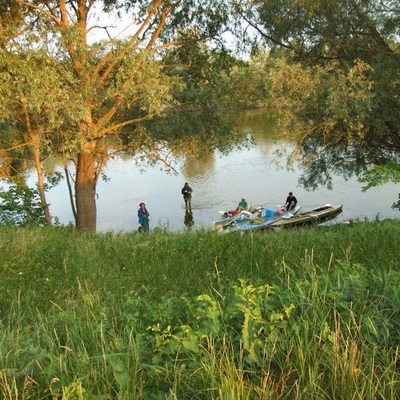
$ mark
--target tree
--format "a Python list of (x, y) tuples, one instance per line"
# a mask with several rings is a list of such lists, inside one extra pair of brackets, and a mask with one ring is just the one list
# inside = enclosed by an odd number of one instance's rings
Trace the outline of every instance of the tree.
[[(96, 183), (108, 159), (120, 150), (128, 150), (168, 164), (169, 160), (165, 156), (169, 143), (151, 135), (143, 124), (164, 110), (177, 105), (171, 91), (179, 84), (179, 79), (165, 73), (161, 60), (168, 47), (204, 41), (217, 36), (227, 19), (225, 4), (217, 0), (142, 0), (131, 2), (74, 0), (69, 2), (61, 1), (32, 1), (15, 0), (1, 17), (1, 26), (8, 26), (1, 33), (2, 52), (9, 65), (1, 67), (0, 88), (3, 99), (16, 105), (10, 109), (0, 108), (0, 114), (9, 121), (17, 115), (21, 115), (25, 96), (30, 122), (34, 121), (34, 140), (38, 140), (40, 148), (74, 162), (74, 190), (76, 210), (76, 228), (93, 233), (96, 228)], [(99, 15), (94, 6), (101, 7), (105, 13), (114, 13), (122, 21), (121, 15), (131, 17), (130, 33), (121, 39), (113, 39), (110, 34), (111, 27), (89, 23)], [(24, 73), (20, 67), (20, 61), (28, 59), (29, 54), (35, 54), (42, 62), (34, 64), (26, 63), (31, 78), (37, 82), (34, 86), (26, 79), (22, 88), (19, 84)], [(108, 39), (89, 42), (90, 35), (96, 29), (108, 33)], [(22, 22), (16, 26), (9, 23), (17, 3)], [(188, 32), (183, 38), (177, 39), (177, 31)], [(46, 70), (44, 76), (39, 73), (45, 64)], [(196, 30), (187, 30), (189, 26), (196, 26)], [(19, 100), (11, 101), (16, 94)]]
[[(72, 104), (69, 108), (70, 112), (74, 107), (69, 95), (69, 89), (62, 84), (62, 79), (49, 58), (42, 51), (25, 49), (23, 58), (21, 53), (16, 54), (4, 52), (0, 64), (3, 72), (0, 76), (2, 80), (0, 89), (3, 99), (0, 112), (12, 133), (8, 135), (3, 135), (2, 149), (19, 149), (19, 159), (24, 158), (32, 162), (37, 174), (39, 195), (42, 203), (47, 224), (52, 224), (49, 208), (46, 200), (45, 179), (42, 162), (51, 152), (53, 132), (58, 129), (60, 119), (65, 115), (65, 103), (68, 98)], [(19, 168), (15, 168), (15, 158), (12, 162), (13, 171), (11, 175), (16, 175), (31, 166), (28, 162), (22, 163)], [(2, 150), (9, 160), (16, 151), (6, 151)], [(4, 163), (3, 171), (8, 169), (9, 163)]]
[(18, 226), (33, 225), (44, 225), (47, 223), (44, 214), (44, 210), (38, 190), (29, 188), (23, 180), (17, 180), (17, 182), (9, 182), (8, 190), (0, 189), (0, 225), (14, 225)]
[[(314, 188), (320, 184), (331, 185), (331, 172), (341, 173), (346, 177), (356, 174), (367, 183), (366, 188), (384, 182), (389, 175), (397, 179), (400, 156), (400, 58), (398, 37), (399, 33), (400, 11), (397, 1), (363, 0), (316, 0), (306, 1), (274, 0), (233, 2), (238, 15), (252, 27), (255, 34), (270, 46), (271, 54), (267, 84), (270, 94), (271, 105), (279, 110), (279, 130), (282, 135), (295, 142), (295, 148), (288, 160), (298, 159), (307, 170), (300, 181), (307, 187)], [(373, 170), (387, 173), (380, 175), (382, 179), (377, 179), (377, 174), (362, 174)]]

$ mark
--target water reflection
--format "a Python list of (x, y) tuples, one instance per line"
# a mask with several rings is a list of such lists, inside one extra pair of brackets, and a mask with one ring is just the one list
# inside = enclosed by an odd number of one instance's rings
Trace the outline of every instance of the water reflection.
[(238, 124), (239, 129), (251, 132), (252, 135), (258, 147), (259, 146), (264, 146), (271, 147), (274, 143), (274, 139), (273, 135), (274, 129), (274, 123), (268, 113), (264, 110), (255, 110), (251, 111), (248, 111), (241, 114)]
[[(272, 160), (274, 151), (285, 146), (290, 147), (290, 144), (282, 141), (276, 143), (273, 135), (274, 129), (274, 124), (269, 115), (265, 110), (245, 111), (240, 116), (238, 123), (238, 129), (249, 132), (253, 137), (255, 144), (254, 149), (244, 149), (239, 151), (243, 160), (248, 152), (257, 151), (264, 159), (263, 163), (268, 162), (276, 164), (276, 160)], [(222, 174), (219, 169), (220, 165), (218, 159), (233, 156), (231, 155), (238, 152), (234, 150), (230, 155), (226, 156), (217, 151), (204, 154), (198, 159), (186, 159), (181, 167), (181, 172), (191, 181), (203, 181), (208, 178), (213, 179), (218, 174)], [(279, 167), (283, 167), (284, 163), (280, 163)], [(259, 165), (259, 159), (255, 162)]]
[(191, 210), (187, 210), (185, 211), (184, 222), (185, 227), (186, 225), (187, 230), (191, 230), (195, 222), (193, 216), (193, 214)]
[(198, 159), (191, 159), (185, 160), (181, 168), (181, 172), (192, 181), (192, 180), (196, 181), (197, 179), (201, 179), (206, 171), (207, 171), (209, 175), (212, 174), (215, 168), (215, 154), (210, 152), (211, 153), (204, 154)]

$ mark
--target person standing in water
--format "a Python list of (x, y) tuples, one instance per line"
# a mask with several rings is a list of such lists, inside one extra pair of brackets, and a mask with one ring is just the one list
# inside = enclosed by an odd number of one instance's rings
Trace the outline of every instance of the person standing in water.
[(143, 202), (139, 204), (138, 217), (140, 226), (139, 228), (139, 232), (149, 232), (149, 217), (150, 215), (145, 205)]
[(185, 208), (190, 210), (191, 212), (191, 204), (192, 194), (193, 190), (192, 189), (189, 185), (187, 181), (184, 185), (184, 186), (181, 191), (182, 194), (185, 202)]

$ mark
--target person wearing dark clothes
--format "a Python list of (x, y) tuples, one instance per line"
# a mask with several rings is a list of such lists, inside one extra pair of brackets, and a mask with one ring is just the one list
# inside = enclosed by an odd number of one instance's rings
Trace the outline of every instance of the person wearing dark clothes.
[(192, 189), (189, 185), (187, 181), (184, 185), (184, 186), (181, 191), (182, 194), (185, 202), (185, 208), (190, 210), (191, 212), (191, 204), (192, 194), (193, 190)]
[(149, 230), (149, 217), (150, 215), (145, 205), (143, 202), (139, 204), (138, 217), (140, 226), (139, 228), (139, 232), (148, 232)]
[(297, 204), (297, 200), (295, 196), (294, 197), (293, 192), (289, 192), (289, 194), (287, 198), (284, 206), (284, 210), (289, 211), (293, 209)]

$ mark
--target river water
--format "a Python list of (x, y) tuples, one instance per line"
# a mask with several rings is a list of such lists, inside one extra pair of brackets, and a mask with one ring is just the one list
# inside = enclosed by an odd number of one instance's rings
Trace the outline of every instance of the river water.
[[(298, 170), (291, 172), (283, 168), (279, 170), (273, 162), (275, 158), (273, 153), (280, 144), (275, 144), (272, 138), (272, 127), (261, 112), (245, 113), (241, 118), (241, 128), (251, 131), (257, 144), (249, 150), (234, 151), (225, 157), (217, 152), (199, 160), (182, 162), (177, 169), (179, 175), (170, 175), (156, 167), (141, 173), (132, 160), (119, 158), (109, 163), (105, 172), (110, 181), (99, 181), (97, 190), (98, 200), (98, 233), (111, 231), (122, 232), (137, 230), (138, 226), (137, 210), (140, 202), (145, 202), (150, 214), (150, 228), (160, 227), (175, 231), (186, 229), (184, 202), (180, 191), (187, 180), (193, 190), (192, 208), (193, 228), (209, 227), (211, 222), (220, 218), (218, 211), (229, 210), (236, 206), (242, 195), (254, 206), (276, 207), (283, 204), (289, 191), (293, 191), (303, 210), (326, 204), (343, 204), (343, 211), (333, 222), (343, 222), (352, 219), (398, 218), (400, 214), (398, 210), (391, 209), (391, 205), (397, 200), (398, 185), (388, 184), (362, 193), (360, 184), (354, 179), (346, 181), (338, 176), (334, 177), (333, 190), (322, 188), (310, 193), (298, 185), (297, 181), (300, 174)], [(70, 209), (65, 181), (63, 181), (48, 193), (51, 214), (58, 217), (61, 223), (65, 224), (74, 221)], [(285, 166), (282, 159), (280, 166)]]

